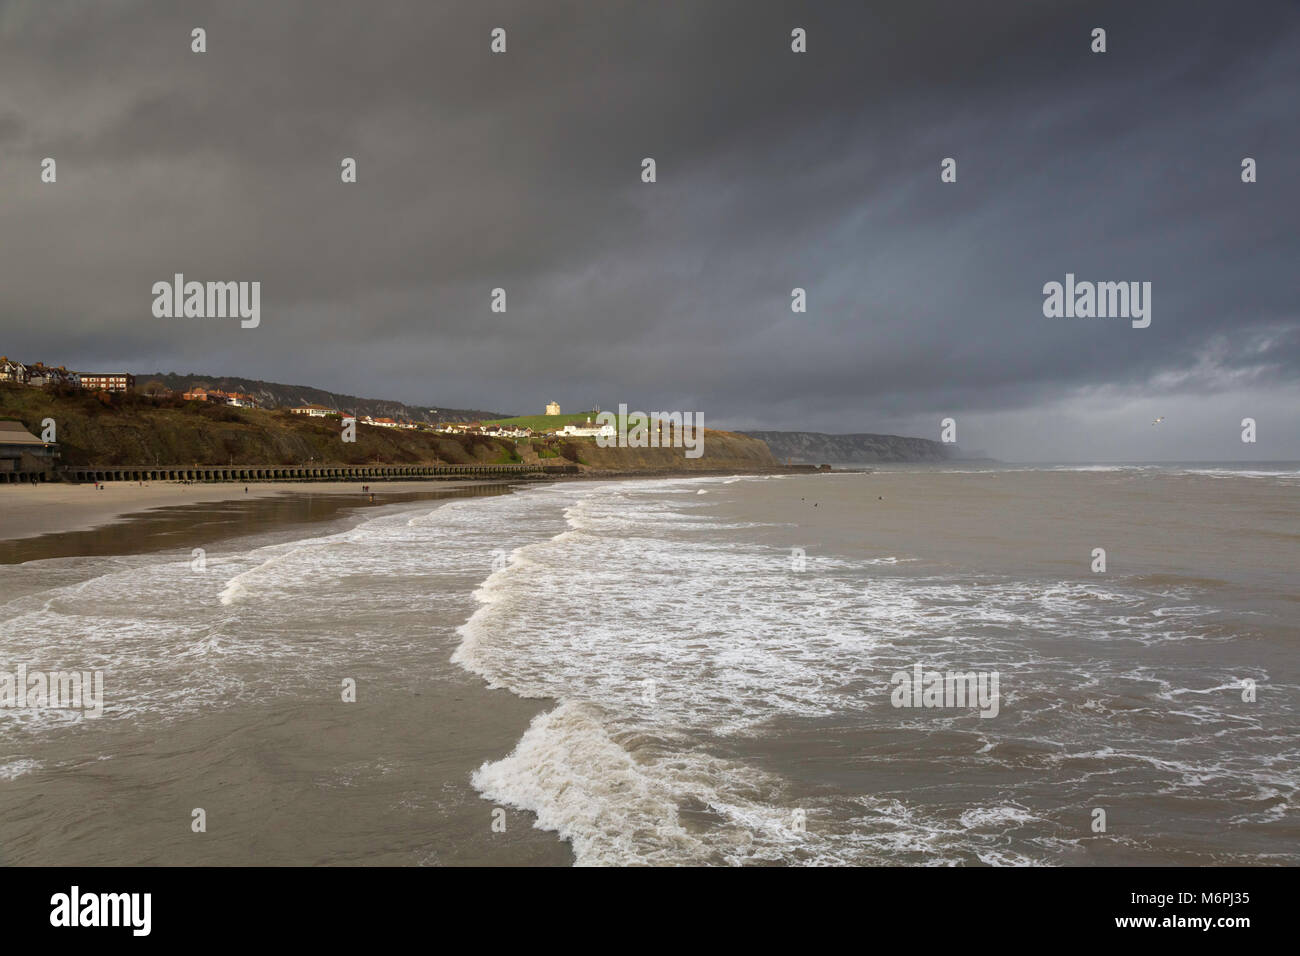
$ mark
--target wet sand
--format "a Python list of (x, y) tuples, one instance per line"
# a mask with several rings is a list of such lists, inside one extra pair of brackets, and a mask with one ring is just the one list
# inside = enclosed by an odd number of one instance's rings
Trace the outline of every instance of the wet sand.
[(298, 491), (329, 492), (351, 491), (360, 494), (360, 486), (347, 483), (229, 483), (188, 485), (177, 482), (155, 481), (143, 484), (135, 482), (113, 482), (100, 485), (54, 482), (35, 485), (11, 484), (0, 486), (0, 539), (6, 540), (60, 532), (93, 529), (130, 514), (153, 508), (269, 496), (277, 493)]
[(348, 509), (368, 509), (411, 501), (509, 492), (508, 481), (376, 481), (365, 494), (361, 484), (346, 482), (183, 485), (176, 483), (109, 483), (99, 492), (91, 485), (0, 486), (0, 565), (50, 558), (138, 553), (208, 545), (217, 540), (343, 516)]

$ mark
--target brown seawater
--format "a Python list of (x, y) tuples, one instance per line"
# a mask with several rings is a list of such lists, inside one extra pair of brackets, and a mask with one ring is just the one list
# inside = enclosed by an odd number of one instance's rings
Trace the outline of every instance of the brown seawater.
[[(50, 559), (0, 569), (5, 599), (0, 666), (103, 668), (107, 703), (103, 718), (0, 709), (0, 858), (5, 862), (948, 864), (1204, 864), (1300, 862), (1296, 793), (1300, 758), (1295, 569), (1300, 555), (1300, 470), (1282, 467), (892, 468), (873, 473), (566, 483), (438, 504), (407, 502), (343, 525), (225, 541), (196, 574), (186, 552)], [(996, 714), (973, 707), (895, 707), (896, 674), (922, 670), (998, 674)], [(190, 832), (191, 808), (208, 809), (208, 834)], [(340, 680), (356, 679), (358, 703), (340, 702)], [(505, 809), (506, 832), (492, 830), (494, 807)], [(1106, 549), (1106, 571), (1094, 573), (1095, 548)]]

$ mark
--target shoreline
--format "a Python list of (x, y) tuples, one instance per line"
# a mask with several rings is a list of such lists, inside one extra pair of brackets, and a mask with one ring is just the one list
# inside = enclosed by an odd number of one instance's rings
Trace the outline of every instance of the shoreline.
[[(168, 481), (138, 482), (102, 482), (100, 491), (92, 484), (53, 483), (0, 485), (0, 542), (55, 533), (88, 530), (156, 508), (267, 497), (280, 493), (354, 494), (363, 498), (360, 483), (339, 481), (333, 482), (231, 482), (192, 484)], [(425, 490), (436, 487), (458, 487), (489, 483), (483, 480), (409, 482), (377, 480), (367, 485), (377, 493), (391, 493), (399, 489)]]
[[(561, 481), (643, 480), (755, 474), (806, 474), (811, 472), (783, 467), (779, 469), (730, 469), (605, 471), (592, 468), (578, 474), (543, 478), (501, 477), (454, 479), (350, 481), (226, 481), (192, 484), (170, 481), (137, 482), (113, 481), (93, 485), (58, 482), (0, 485), (0, 565), (57, 557), (97, 556), (173, 549), (261, 531), (297, 523), (314, 523), (342, 516), (348, 510), (474, 494), (504, 494), (514, 487)], [(496, 491), (466, 491), (491, 488)]]
[[(37, 747), (31, 739), (0, 749), (0, 765), (32, 764), (28, 770), (0, 781), (0, 821), (95, 770), (100, 796), (95, 817), (99, 838), (75, 849), (49, 837), (0, 825), (0, 845), (24, 846), (0, 855), (0, 861), (22, 865), (38, 859), (69, 865), (151, 864), (156, 865), (574, 865), (570, 841), (537, 826), (536, 814), (513, 806), (496, 806), (469, 783), (473, 770), (509, 756), (537, 717), (558, 705), (555, 699), (527, 698), (487, 686), (482, 677), (451, 662), (458, 619), (449, 619), (446, 647), (387, 693), (375, 695), (366, 681), (363, 703), (339, 710), (335, 690), (294, 694), (194, 714), (169, 722), (163, 738), (155, 726), (95, 722), (57, 734)], [(367, 493), (355, 482), (274, 482), (241, 484), (109, 483), (104, 487), (53, 484), (0, 488), (0, 573), (43, 574), (39, 569), (21, 571), (22, 563), (65, 557), (97, 557), (183, 550), (277, 532), (313, 535), (365, 515), (365, 509), (462, 497), (508, 495), (534, 481), (490, 479), (375, 482)], [(156, 824), (178, 805), (193, 806), (202, 791), (240, 840), (194, 841), (185, 827), (171, 834)], [(287, 802), (303, 808), (332, 833), (328, 845), (305, 852), (301, 841), (286, 838), (277, 808)], [(80, 802), (45, 801), (43, 833), (57, 834), (85, 812)], [(584, 474), (565, 481), (701, 477), (700, 472), (643, 474)], [(369, 827), (409, 834), (380, 848), (369, 845)], [(498, 834), (491, 826), (503, 811), (508, 829)], [(248, 753), (274, 754), (274, 758), (249, 762)], [(14, 577), (21, 595), (29, 577)], [(357, 772), (374, 782), (361, 789)]]
[[(494, 832), (494, 806), (473, 788), (469, 777), (482, 763), (507, 757), (535, 717), (555, 706), (554, 700), (519, 698), (450, 662), (458, 616), (428, 622), (446, 629), (424, 667), (402, 675), (375, 676), (362, 653), (355, 665), (361, 687), (357, 703), (340, 708), (336, 685), (301, 686), (279, 695), (186, 714), (163, 724), (116, 720), (88, 721), (39, 737), (17, 734), (0, 749), (0, 768), (25, 767), (13, 775), (0, 774), (0, 864), (219, 866), (272, 865), (573, 865), (569, 842), (534, 826), (534, 814), (506, 807), (507, 832)], [(313, 535), (372, 509), (426, 500), (434, 508), (454, 498), (513, 494), (517, 479), (374, 483), (374, 501), (354, 483), (267, 484), (201, 486), (123, 484), (105, 489), (53, 485), (12, 489), (28, 499), (40, 491), (57, 491), (26, 514), (0, 489), (0, 529), (36, 532), (0, 541), (0, 574), (13, 574), (17, 600), (45, 572), (19, 564), (48, 558), (148, 554), (280, 532)], [(201, 804), (222, 821), (209, 840), (194, 839), (187, 826), (160, 826), (159, 821)], [(286, 834), (285, 805), (332, 834), (321, 846), (308, 845), (302, 827)], [(96, 837), (69, 843), (60, 834), (89, 823)], [(77, 792), (94, 779), (94, 809), (88, 812)], [(374, 832), (405, 835), (375, 843)], [(28, 819), (35, 806), (40, 825)]]
[(508, 492), (517, 481), (480, 479), (382, 482), (369, 484), (370, 492), (361, 492), (361, 485), (349, 482), (248, 483), (246, 494), (243, 484), (183, 485), (176, 483), (107, 483), (101, 492), (91, 486), (54, 483), (31, 486), (0, 486), (0, 566), (50, 558), (140, 553), (180, 548), (302, 524), (315, 523), (346, 516), (348, 512), (406, 502)]

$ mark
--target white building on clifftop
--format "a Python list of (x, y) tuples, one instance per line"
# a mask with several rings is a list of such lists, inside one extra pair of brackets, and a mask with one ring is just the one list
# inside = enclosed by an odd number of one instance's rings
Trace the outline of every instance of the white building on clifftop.
[(613, 438), (617, 434), (613, 424), (595, 424), (589, 416), (585, 424), (577, 423), (568, 423), (556, 433), (561, 436), (572, 437), (596, 437)]

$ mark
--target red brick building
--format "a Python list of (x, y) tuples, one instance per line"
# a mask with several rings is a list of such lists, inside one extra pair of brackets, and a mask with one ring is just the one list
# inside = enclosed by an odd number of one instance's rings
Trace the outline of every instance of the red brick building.
[(127, 373), (81, 373), (80, 382), (83, 388), (99, 391), (124, 392), (135, 387), (136, 380), (134, 375)]

